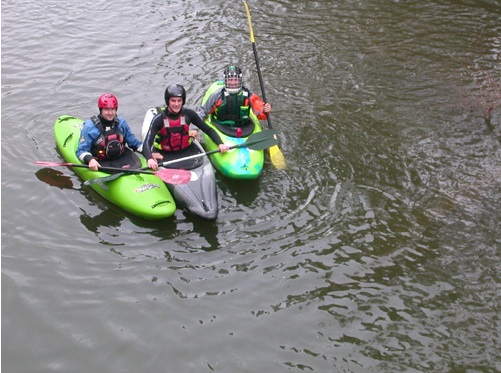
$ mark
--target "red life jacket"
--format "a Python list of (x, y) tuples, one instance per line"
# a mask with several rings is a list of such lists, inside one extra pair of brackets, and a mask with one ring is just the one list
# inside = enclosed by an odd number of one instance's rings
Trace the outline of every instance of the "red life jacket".
[(160, 110), (163, 114), (164, 127), (157, 133), (154, 145), (155, 147), (164, 151), (175, 151), (183, 149), (191, 145), (191, 139), (189, 136), (189, 124), (187, 124), (184, 114), (182, 114), (176, 119), (171, 119), (166, 116), (164, 108)]
[(118, 121), (116, 118), (112, 127), (107, 130), (104, 128), (100, 120), (96, 115), (90, 118), (99, 130), (100, 130), (101, 134), (93, 145), (92, 154), (99, 160), (111, 160), (119, 158), (124, 152), (124, 139), (118, 128)]

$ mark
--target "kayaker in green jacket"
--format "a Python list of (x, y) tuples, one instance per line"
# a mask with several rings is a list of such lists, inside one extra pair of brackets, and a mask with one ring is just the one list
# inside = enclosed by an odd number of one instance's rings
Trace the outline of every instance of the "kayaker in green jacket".
[(224, 87), (214, 92), (201, 107), (198, 115), (204, 120), (211, 114), (213, 120), (221, 124), (236, 127), (240, 127), (246, 125), (249, 121), (249, 114), (251, 109), (259, 120), (267, 120), (267, 113), (271, 112), (271, 104), (263, 102), (259, 96), (243, 85), (242, 70), (233, 64), (225, 68), (223, 72), (224, 82)]

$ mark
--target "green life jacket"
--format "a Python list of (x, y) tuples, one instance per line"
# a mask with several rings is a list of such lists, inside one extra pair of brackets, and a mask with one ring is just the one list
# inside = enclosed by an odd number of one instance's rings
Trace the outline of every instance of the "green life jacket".
[(214, 118), (218, 123), (234, 127), (239, 127), (248, 123), (250, 111), (248, 92), (244, 90), (241, 91), (237, 94), (230, 94), (224, 90), (223, 91), (224, 97), (220, 106), (217, 107), (214, 113)]

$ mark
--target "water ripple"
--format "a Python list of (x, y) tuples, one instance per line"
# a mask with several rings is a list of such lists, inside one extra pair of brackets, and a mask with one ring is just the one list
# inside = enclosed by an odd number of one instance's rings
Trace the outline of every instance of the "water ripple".
[(165, 85), (178, 81), (188, 89), (188, 106), (197, 107), (209, 83), (220, 77), (223, 66), (231, 62), (243, 66), (245, 82), (257, 93), (261, 91), (242, 3), (151, 1), (137, 3), (54, 1), (39, 3), (26, 0), (2, 4), (2, 278), (4, 370), (14, 371), (163, 371), (167, 362), (171, 371), (369, 371), (498, 371), (500, 366), (496, 328), (500, 235), (499, 88), (494, 79), (499, 75), (500, 30), (497, 1), (431, 2), (314, 2), (268, 1), (250, 5), (266, 93), (273, 106), (273, 120), (287, 164), (286, 171), (275, 169), (268, 158), (261, 179), (250, 182), (235, 182), (218, 175), (219, 219), (210, 223), (180, 211), (165, 221), (149, 222), (127, 214), (84, 187), (72, 169), (38, 169), (32, 161), (60, 159), (51, 131), (55, 118), (64, 113), (85, 118), (95, 112), (95, 98), (107, 89), (119, 95), (120, 111), (137, 134), (146, 109), (162, 103)]

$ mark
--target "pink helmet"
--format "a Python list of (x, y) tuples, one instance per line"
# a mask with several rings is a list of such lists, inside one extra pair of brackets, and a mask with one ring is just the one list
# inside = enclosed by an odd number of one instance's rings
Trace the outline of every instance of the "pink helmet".
[(118, 101), (116, 97), (112, 94), (106, 93), (100, 96), (98, 100), (98, 108), (100, 109), (107, 108), (111, 108), (118, 109)]

